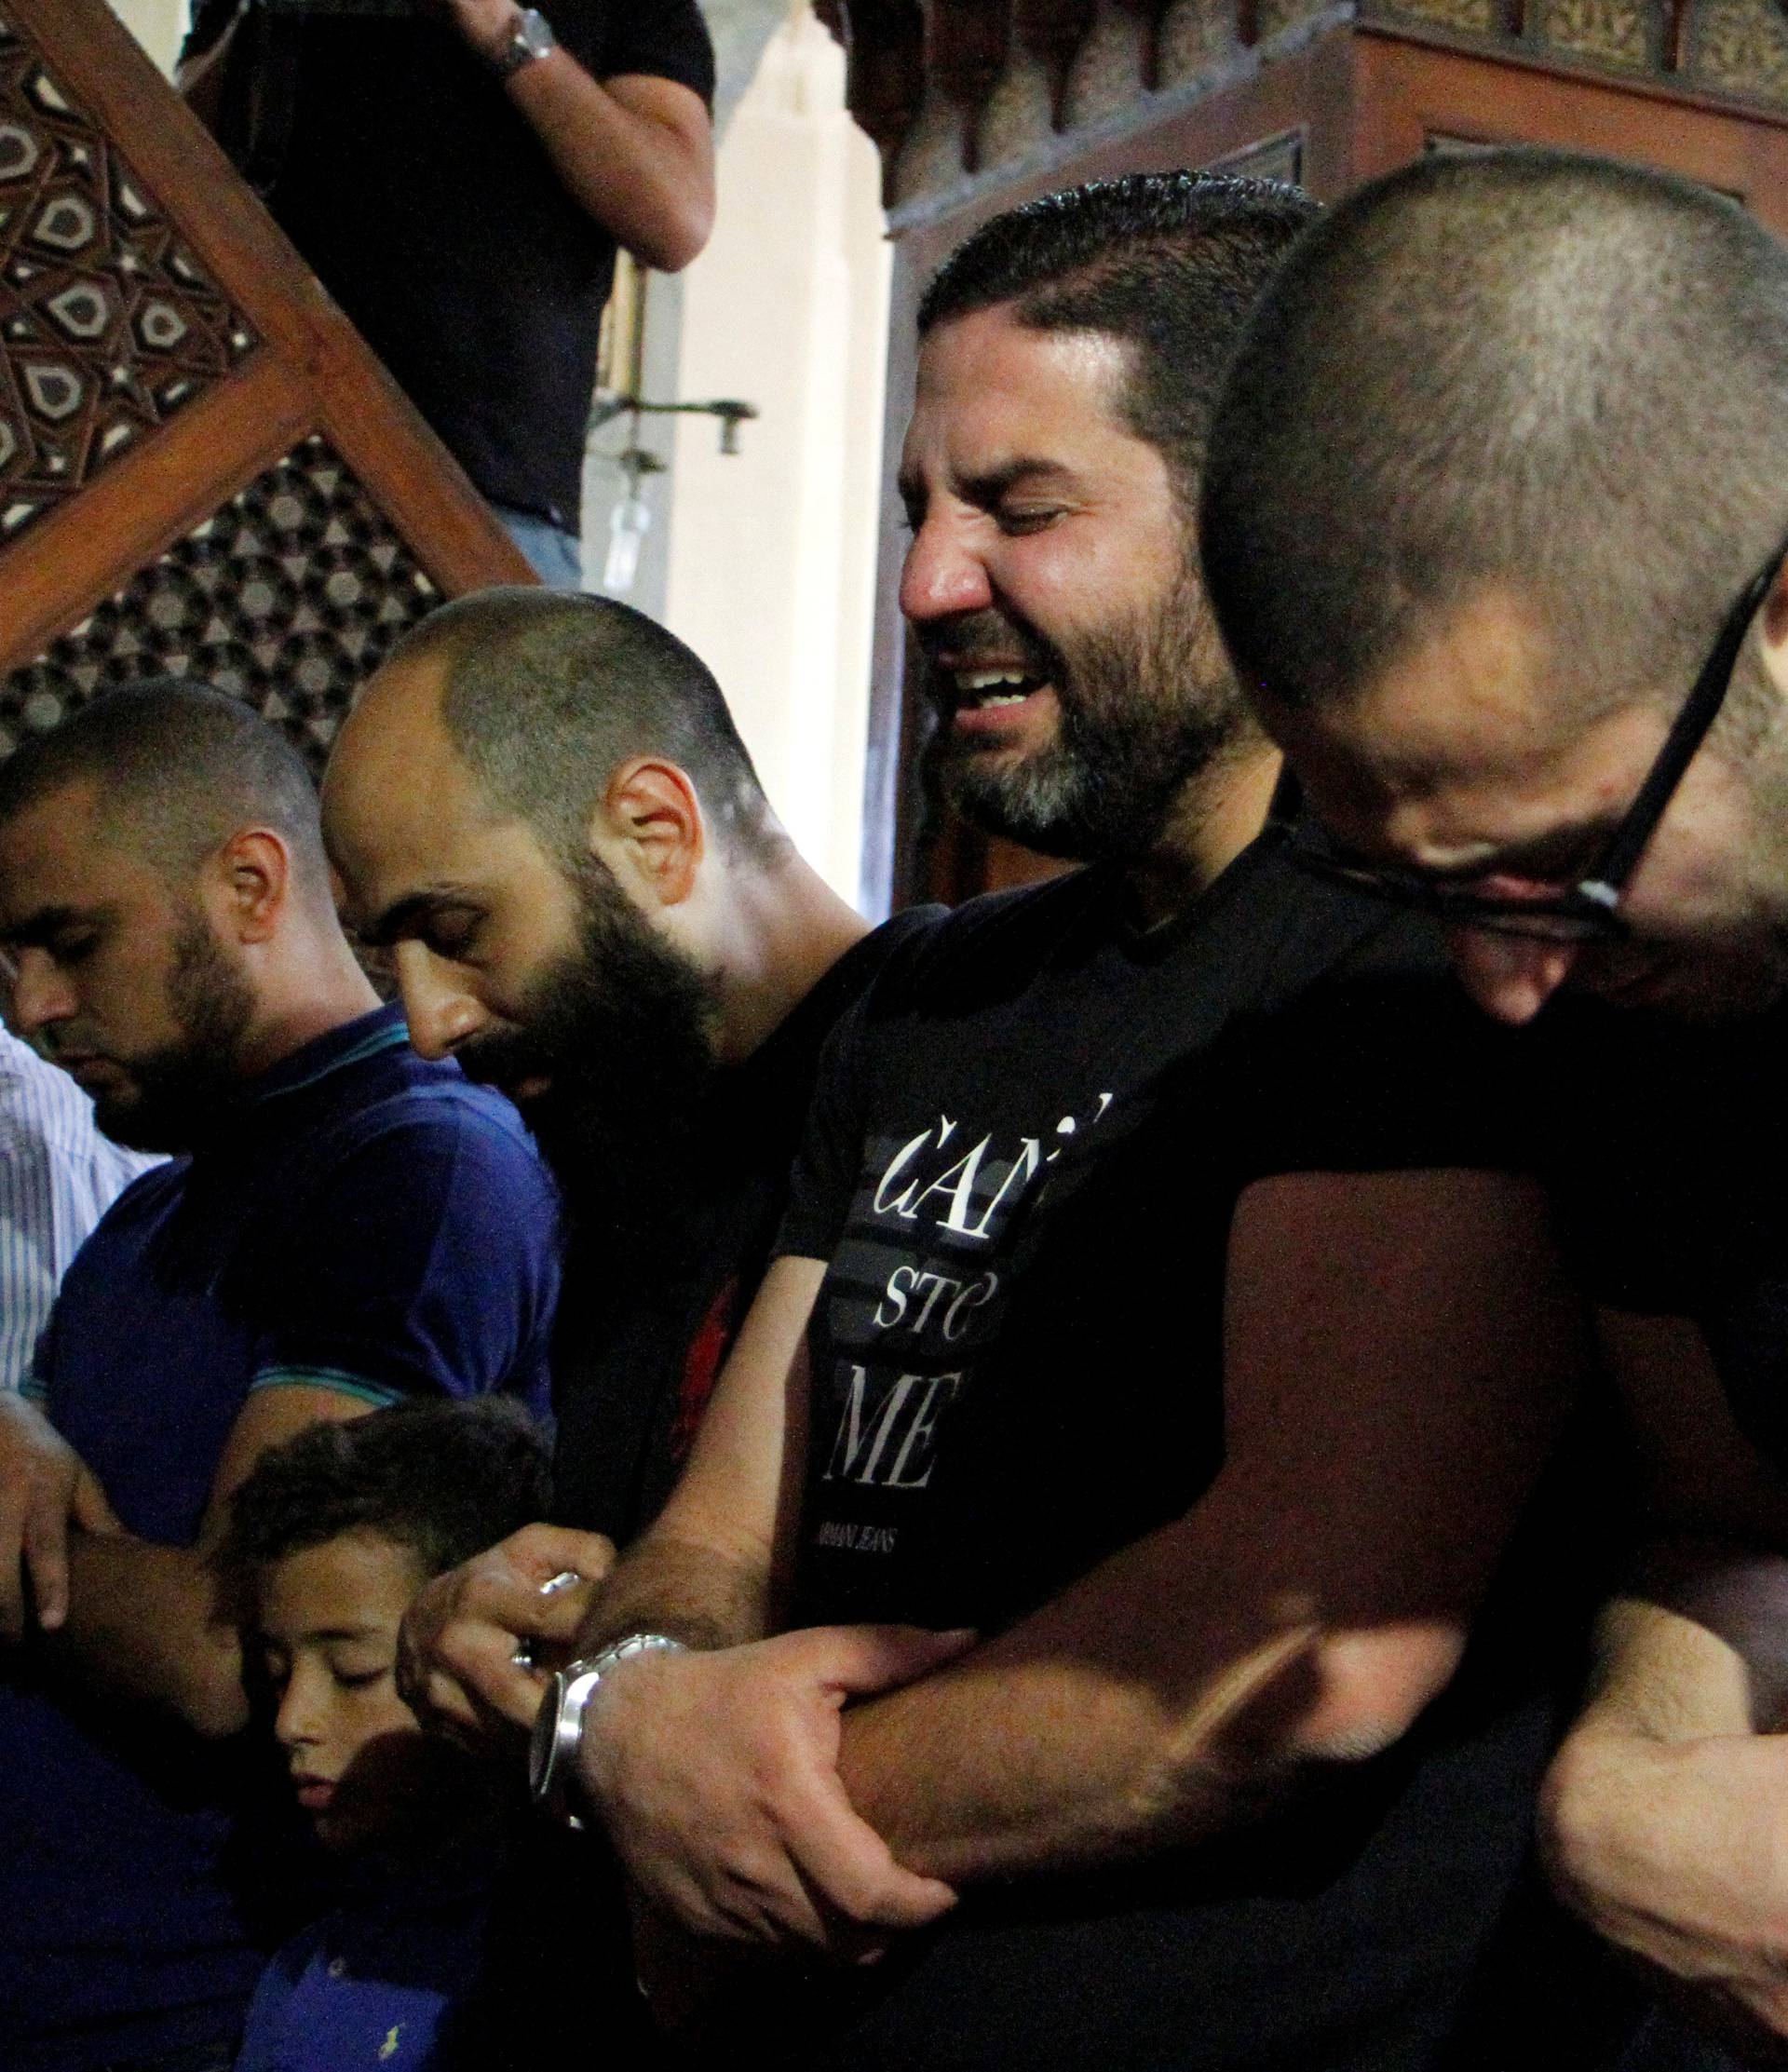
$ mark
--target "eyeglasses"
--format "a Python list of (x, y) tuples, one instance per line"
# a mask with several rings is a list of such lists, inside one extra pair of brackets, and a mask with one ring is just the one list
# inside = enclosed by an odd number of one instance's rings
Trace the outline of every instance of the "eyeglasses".
[(1614, 829), (1590, 873), (1557, 892), (1529, 901), (1483, 895), (1467, 886), (1422, 876), (1415, 872), (1353, 862), (1333, 848), (1318, 824), (1304, 814), (1285, 827), (1286, 852), (1296, 868), (1329, 881), (1341, 883), (1372, 897), (1431, 914), (1445, 925), (1563, 943), (1620, 940), (1629, 931), (1618, 908), (1629, 881), (1692, 760), (1724, 705), (1747, 632), (1788, 551), (1786, 536), (1730, 607), (1712, 651), (1630, 807)]

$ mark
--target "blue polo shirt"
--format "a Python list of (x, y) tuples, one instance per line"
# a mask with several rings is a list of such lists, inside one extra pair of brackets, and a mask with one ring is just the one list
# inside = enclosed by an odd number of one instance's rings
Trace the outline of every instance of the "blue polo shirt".
[[(412, 1876), (363, 1876), (360, 1893), (277, 1953), (255, 1989), (235, 2072), (430, 2072), (453, 2059), (454, 2011), (481, 1972), (491, 1906), (491, 1867), (451, 1859)], [(517, 2041), (525, 2037), (530, 2011), (514, 2010)]]
[[(127, 1529), (146, 1539), (183, 1546), (196, 1537), (223, 1447), (251, 1390), (297, 1385), (338, 1390), (375, 1405), (417, 1393), (516, 1392), (545, 1413), (548, 1343), (560, 1277), (556, 1190), (509, 1104), (411, 1050), (398, 1008), (359, 1018), (307, 1045), (240, 1092), (200, 1153), (148, 1172), (114, 1204), (72, 1266), (39, 1361), (37, 1380), (53, 1419), (98, 1475)], [(0, 2062), (11, 2072), (65, 2072), (231, 2037), (258, 1974), (284, 1868), (257, 1826), (284, 1799), (253, 1751), (152, 1724), (146, 1710), (71, 1695), (16, 1658), (0, 1666)]]

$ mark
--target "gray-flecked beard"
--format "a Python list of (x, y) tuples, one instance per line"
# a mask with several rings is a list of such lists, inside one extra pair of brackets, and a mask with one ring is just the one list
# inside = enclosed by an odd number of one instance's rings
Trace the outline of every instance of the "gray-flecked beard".
[(931, 637), (955, 651), (1009, 652), (1015, 633), (1026, 658), (1026, 674), (1053, 685), (1061, 710), (1058, 737), (1046, 750), (1012, 763), (953, 736), (947, 723), (957, 696), (927, 658), (928, 694), (946, 720), (928, 750), (928, 768), (951, 805), (976, 826), (1048, 854), (1073, 860), (1126, 860), (1145, 855), (1159, 841), (1188, 785), (1254, 734), (1254, 725), (1234, 684), (1197, 580), (1187, 570), (1157, 607), (1127, 622), (1098, 629), (1059, 646), (1001, 612), (955, 620)]

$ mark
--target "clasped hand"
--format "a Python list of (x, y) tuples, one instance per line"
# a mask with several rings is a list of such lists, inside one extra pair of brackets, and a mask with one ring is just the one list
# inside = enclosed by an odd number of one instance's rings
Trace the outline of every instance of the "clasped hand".
[(631, 1659), (605, 1676), (585, 1715), (582, 1782), (629, 1874), (646, 1900), (698, 1937), (773, 1946), (803, 1945), (851, 1962), (874, 1961), (895, 1931), (926, 1926), (956, 1903), (949, 1885), (907, 1870), (849, 1802), (838, 1772), (842, 1710), (847, 1700), (888, 1689), (930, 1673), (963, 1651), (973, 1635), (868, 1626), (810, 1629), (730, 1649)]
[[(428, 1582), (408, 1607), (399, 1635), (398, 1686), (403, 1700), (424, 1723), (471, 1743), (512, 1742), (514, 1730), (531, 1727), (550, 1672), (569, 1657), (595, 1591), (615, 1560), (615, 1547), (602, 1535), (533, 1524), (475, 1559)], [(567, 1575), (576, 1579), (550, 1589)]]

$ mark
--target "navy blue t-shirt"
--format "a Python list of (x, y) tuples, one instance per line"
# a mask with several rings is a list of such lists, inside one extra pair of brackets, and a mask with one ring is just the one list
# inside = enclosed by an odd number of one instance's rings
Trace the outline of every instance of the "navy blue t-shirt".
[[(52, 1417), (99, 1477), (128, 1531), (169, 1545), (196, 1539), (224, 1443), (251, 1390), (297, 1385), (335, 1389), (378, 1405), (413, 1394), (510, 1391), (546, 1412), (548, 1347), (560, 1275), (556, 1190), (509, 1104), (411, 1050), (400, 1009), (387, 1007), (316, 1039), (244, 1090), (201, 1153), (147, 1173), (115, 1203), (73, 1264), (40, 1358), (38, 1383)], [(277, 1898), (278, 1860), (248, 1836), (257, 1810), (249, 1754), (65, 1689), (15, 1658), (0, 1683), (0, 2057), (10, 2072), (46, 2072), (146, 2056), (231, 2035), (265, 1955), (256, 1944), (260, 1887)]]

